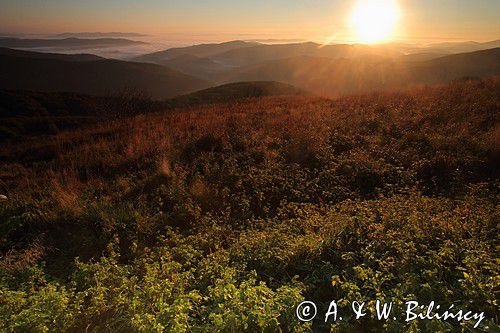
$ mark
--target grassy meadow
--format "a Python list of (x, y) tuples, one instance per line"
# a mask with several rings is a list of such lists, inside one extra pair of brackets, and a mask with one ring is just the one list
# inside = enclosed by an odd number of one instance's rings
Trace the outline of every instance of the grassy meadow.
[(296, 319), (295, 307), (304, 300), (314, 300), (323, 314), (333, 299), (345, 310), (351, 300), (391, 300), (398, 304), (415, 299), (426, 305), (433, 300), (442, 305), (484, 311), (486, 318), (477, 331), (492, 332), (498, 329), (499, 246), (500, 82), (498, 78), (456, 81), (447, 86), (330, 99), (308, 96), (262, 97), (184, 107), (93, 122), (85, 126), (0, 143), (0, 193), (8, 198), (0, 200), (0, 332), (463, 332), (474, 331), (472, 322), (426, 320), (407, 323), (400, 312), (396, 320), (378, 321), (371, 314), (357, 321), (347, 311), (342, 321), (324, 323), (324, 317), (304, 324)]

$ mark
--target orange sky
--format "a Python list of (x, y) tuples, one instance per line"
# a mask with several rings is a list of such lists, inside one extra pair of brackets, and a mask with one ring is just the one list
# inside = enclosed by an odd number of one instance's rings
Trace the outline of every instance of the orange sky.
[[(64, 0), (25, 0), (7, 1), (1, 0), (2, 6), (0, 25), (0, 33), (50, 33), (92, 31), (129, 31), (152, 34), (168, 33), (216, 37), (220, 39), (235, 39), (239, 37), (252, 36), (256, 38), (297, 38), (318, 41), (356, 41), (357, 37), (349, 20), (352, 9), (357, 0), (307, 0), (274, 0), (233, 1), (225, 0), (194, 1), (148, 0), (141, 1), (123, 0), (88, 0), (84, 1)], [(500, 38), (500, 20), (496, 17), (500, 11), (500, 0), (396, 0), (400, 9), (400, 20), (391, 35), (391, 40), (490, 40)]]

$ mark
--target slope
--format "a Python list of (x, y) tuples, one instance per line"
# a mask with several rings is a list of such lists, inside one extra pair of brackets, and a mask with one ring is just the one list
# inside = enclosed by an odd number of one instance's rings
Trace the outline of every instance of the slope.
[(139, 91), (156, 99), (167, 98), (187, 93), (208, 87), (210, 84), (204, 81), (165, 67), (157, 65), (105, 59), (90, 61), (73, 61), (74, 56), (57, 56), (32, 53), (32, 56), (28, 57), (29, 53), (23, 53), (22, 57), (15, 54), (0, 54), (0, 88), (7, 89), (19, 89), (41, 91), (75, 92), (96, 95), (104, 95), (117, 92), (126, 89)]

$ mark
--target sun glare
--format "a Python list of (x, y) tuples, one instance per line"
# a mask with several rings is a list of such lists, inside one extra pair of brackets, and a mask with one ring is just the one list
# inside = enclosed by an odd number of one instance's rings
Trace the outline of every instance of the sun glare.
[(351, 16), (351, 26), (358, 42), (365, 43), (377, 43), (389, 40), (394, 30), (399, 17), (399, 9), (396, 0), (359, 0), (354, 7)]

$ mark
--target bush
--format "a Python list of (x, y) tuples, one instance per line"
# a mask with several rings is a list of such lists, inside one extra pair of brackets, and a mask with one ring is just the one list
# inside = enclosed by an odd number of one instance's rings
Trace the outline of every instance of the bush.
[(0, 331), (15, 332), (155, 332), (325, 332), (332, 331), (417, 332), (470, 330), (470, 323), (423, 321), (407, 324), (401, 318), (386, 323), (369, 317), (357, 322), (347, 314), (342, 322), (325, 324), (320, 316), (312, 323), (298, 323), (294, 308), (304, 299), (315, 301), (321, 313), (334, 298), (344, 310), (350, 301), (383, 299), (401, 303), (410, 299), (485, 311), (484, 332), (498, 328), (496, 291), (498, 280), (498, 210), (497, 123), (499, 78), (458, 82), (447, 87), (342, 98), (334, 101), (310, 97), (261, 98), (127, 118), (23, 142), (0, 145), (0, 192), (9, 198), (0, 202)]

